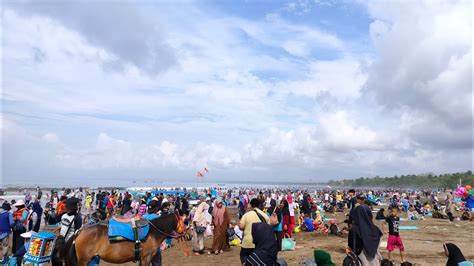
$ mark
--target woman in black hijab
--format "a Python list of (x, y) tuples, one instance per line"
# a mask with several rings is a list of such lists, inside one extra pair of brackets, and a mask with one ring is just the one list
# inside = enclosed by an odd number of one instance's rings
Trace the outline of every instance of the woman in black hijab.
[(448, 262), (447, 260), (446, 266), (456, 266), (459, 264), (458, 263), (466, 261), (466, 260), (461, 251), (455, 244), (449, 243), (445, 243), (447, 244), (443, 244), (446, 256), (448, 257)]
[(35, 200), (35, 201), (32, 205), (32, 210), (34, 214), (35, 212), (36, 219), (34, 219), (34, 223), (32, 223), (32, 230), (36, 232), (39, 232), (40, 227), (41, 223), (41, 219), (43, 212), (43, 208), (42, 208), (40, 203), (39, 200)]
[(126, 214), (130, 211), (132, 210), (131, 203), (131, 197), (129, 193), (125, 194), (122, 205), (121, 214), (121, 215), (125, 215)]
[(369, 215), (370, 210), (367, 205), (361, 204), (353, 210), (352, 215), (352, 226), (349, 241), (351, 249), (358, 255), (360, 259), (364, 261), (363, 265), (380, 265), (378, 249), (382, 233), (378, 227), (373, 223), (371, 215)]
[(246, 266), (250, 265), (253, 266), (272, 266), (276, 265), (278, 250), (278, 244), (274, 234), (272, 228), (269, 224), (265, 223), (252, 223), (252, 231), (253, 243), (255, 244), (255, 248), (252, 253), (244, 264)]

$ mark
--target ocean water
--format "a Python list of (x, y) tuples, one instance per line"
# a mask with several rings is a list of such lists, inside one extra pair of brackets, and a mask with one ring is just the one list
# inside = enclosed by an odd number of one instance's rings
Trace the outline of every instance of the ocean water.
[(193, 180), (187, 181), (166, 181), (153, 179), (147, 180), (134, 180), (130, 178), (116, 178), (112, 180), (108, 179), (102, 179), (98, 178), (94, 179), (87, 178), (81, 179), (74, 178), (52, 179), (33, 179), (18, 180), (4, 180), (3, 184), (1, 184), (3, 188), (15, 187), (34, 188), (38, 186), (44, 188), (73, 188), (82, 187), (95, 188), (99, 187), (116, 188), (142, 187), (153, 188), (180, 188), (184, 187), (189, 188), (227, 187), (244, 187), (261, 188), (284, 187), (324, 187), (323, 185), (314, 183), (282, 182), (247, 182), (243, 181), (239, 182), (229, 181), (214, 181), (198, 182)]

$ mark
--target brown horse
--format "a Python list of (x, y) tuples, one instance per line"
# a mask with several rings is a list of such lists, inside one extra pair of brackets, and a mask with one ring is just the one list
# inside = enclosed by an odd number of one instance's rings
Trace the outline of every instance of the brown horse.
[[(96, 224), (82, 229), (76, 237), (72, 249), (75, 254), (77, 265), (82, 266), (86, 266), (95, 256), (99, 256), (101, 260), (112, 263), (122, 263), (134, 261), (135, 241), (122, 241), (110, 242), (108, 236), (108, 224)], [(150, 265), (152, 259), (163, 240), (175, 232), (180, 235), (184, 233), (184, 217), (173, 213), (169, 213), (150, 221), (150, 229), (147, 238), (141, 242), (141, 256), (140, 265)]]

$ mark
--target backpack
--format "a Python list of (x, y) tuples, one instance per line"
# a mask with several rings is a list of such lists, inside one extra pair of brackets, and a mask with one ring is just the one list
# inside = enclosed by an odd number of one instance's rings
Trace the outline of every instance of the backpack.
[(270, 217), (270, 224), (271, 226), (275, 226), (279, 224), (278, 218), (276, 212), (275, 214), (276, 208), (275, 206), (275, 208), (271, 214)]
[(314, 260), (308, 259), (302, 259), (299, 263), (298, 265), (303, 266), (316, 266), (316, 262), (315, 264)]
[(360, 260), (357, 255), (353, 252), (348, 252), (346, 257), (343, 261), (342, 265), (345, 266), (362, 266), (362, 264)]
[(382, 260), (380, 265), (383, 266), (393, 266), (393, 265), (392, 261), (391, 261), (387, 259), (384, 259)]

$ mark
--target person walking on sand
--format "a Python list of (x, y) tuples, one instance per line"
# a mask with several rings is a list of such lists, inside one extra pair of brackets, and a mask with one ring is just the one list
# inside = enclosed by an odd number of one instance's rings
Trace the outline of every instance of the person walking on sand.
[(390, 211), (390, 216), (386, 217), (385, 221), (382, 225), (382, 230), (384, 226), (384, 224), (388, 224), (388, 229), (389, 229), (387, 233), (389, 234), (387, 242), (388, 258), (390, 261), (391, 259), (391, 253), (397, 248), (400, 252), (401, 262), (404, 262), (403, 254), (404, 250), (404, 246), (402, 241), (400, 237), (399, 231), (400, 219), (398, 215), (398, 208), (392, 208)]
[(212, 252), (217, 255), (219, 253), (226, 252), (230, 250), (229, 241), (227, 235), (227, 230), (230, 226), (230, 217), (227, 208), (223, 204), (222, 199), (219, 198), (214, 201), (214, 205), (212, 213), (212, 222), (214, 226), (213, 237)]
[(204, 253), (204, 235), (208, 222), (206, 218), (206, 212), (208, 212), (209, 206), (202, 198), (200, 200), (201, 202), (197, 208), (194, 215), (192, 222), (194, 227), (193, 232), (193, 247), (194, 255), (198, 256)]

